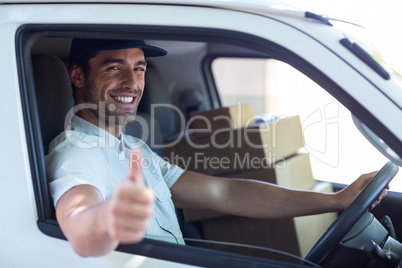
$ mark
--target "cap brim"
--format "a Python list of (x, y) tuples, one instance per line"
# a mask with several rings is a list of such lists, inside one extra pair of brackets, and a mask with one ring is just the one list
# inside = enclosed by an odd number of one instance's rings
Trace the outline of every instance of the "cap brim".
[(163, 56), (167, 55), (167, 51), (164, 50), (158, 47), (148, 45), (144, 43), (145, 44), (137, 44), (130, 42), (126, 44), (122, 43), (118, 44), (108, 44), (97, 47), (91, 48), (87, 52), (106, 50), (116, 50), (123, 49), (136, 48), (140, 48), (143, 50), (145, 58), (146, 57), (152, 57)]
[(70, 66), (74, 63), (80, 58), (87, 53), (96, 51), (109, 50), (116, 50), (132, 48), (142, 48), (145, 57), (154, 57), (163, 56), (167, 55), (167, 51), (161, 48), (154, 46), (147, 45), (144, 40), (123, 40), (101, 39), (74, 39), (71, 45), (70, 54)]

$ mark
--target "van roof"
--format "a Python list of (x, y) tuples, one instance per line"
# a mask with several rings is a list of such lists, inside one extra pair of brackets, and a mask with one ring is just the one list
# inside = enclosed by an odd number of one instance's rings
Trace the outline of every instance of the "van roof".
[(86, 0), (84, 1), (76, 0), (5, 0), (0, 0), (0, 4), (56, 4), (71, 4), (75, 3), (84, 4), (90, 3), (97, 4), (108, 4), (106, 3), (115, 4), (117, 3), (122, 4), (152, 4), (175, 5), (198, 6), (223, 8), (260, 14), (266, 14), (287, 16), (301, 18), (305, 18), (305, 11), (278, 0), (229, 0), (231, 1), (223, 0), (145, 0), (121, 0), (117, 1), (107, 0)]

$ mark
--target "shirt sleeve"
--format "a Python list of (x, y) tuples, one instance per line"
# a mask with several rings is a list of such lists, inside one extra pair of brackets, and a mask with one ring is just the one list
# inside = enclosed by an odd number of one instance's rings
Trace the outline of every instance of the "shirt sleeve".
[(176, 165), (170, 164), (169, 162), (162, 158), (154, 152), (144, 143), (141, 148), (144, 155), (145, 159), (152, 159), (152, 169), (151, 167), (152, 172), (154, 172), (156, 168), (158, 170), (165, 181), (168, 187), (171, 188), (176, 182), (183, 173), (184, 171), (183, 169)]
[(61, 196), (74, 187), (81, 185), (91, 185), (97, 188), (105, 201), (107, 198), (107, 174), (105, 160), (98, 151), (98, 148), (79, 148), (66, 141), (63, 141), (53, 148), (45, 158), (50, 189), (54, 204), (55, 207)]
[(169, 188), (171, 188), (176, 182), (179, 178), (184, 172), (184, 170), (176, 165), (171, 164), (165, 160), (164, 160), (158, 156), (160, 158), (161, 164), (161, 172), (163, 176), (165, 181)]

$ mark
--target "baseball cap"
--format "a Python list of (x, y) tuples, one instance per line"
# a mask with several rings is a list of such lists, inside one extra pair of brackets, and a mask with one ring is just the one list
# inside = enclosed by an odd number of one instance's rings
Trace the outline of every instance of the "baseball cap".
[(133, 48), (142, 48), (145, 57), (152, 57), (163, 56), (167, 55), (167, 51), (158, 47), (147, 45), (144, 40), (133, 40), (105, 39), (73, 39), (70, 50), (70, 67), (85, 54), (91, 52), (105, 50), (115, 50)]

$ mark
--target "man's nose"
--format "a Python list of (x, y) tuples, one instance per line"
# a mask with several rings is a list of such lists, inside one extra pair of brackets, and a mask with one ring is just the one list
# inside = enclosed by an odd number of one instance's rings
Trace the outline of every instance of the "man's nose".
[(134, 71), (132, 70), (126, 70), (123, 74), (122, 81), (122, 85), (124, 88), (132, 90), (132, 89), (136, 89), (139, 82), (139, 77), (136, 77), (136, 75)]

